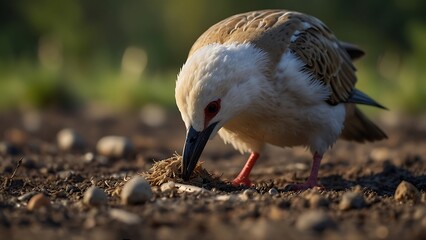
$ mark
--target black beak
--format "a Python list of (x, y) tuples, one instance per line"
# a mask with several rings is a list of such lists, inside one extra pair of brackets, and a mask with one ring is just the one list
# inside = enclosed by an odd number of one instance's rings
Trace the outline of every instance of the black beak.
[(201, 154), (213, 130), (217, 124), (217, 122), (215, 122), (202, 131), (198, 133), (194, 128), (190, 127), (187, 133), (185, 144), (183, 152), (182, 163), (183, 168), (182, 169), (182, 180), (188, 181), (192, 173), (195, 168)]

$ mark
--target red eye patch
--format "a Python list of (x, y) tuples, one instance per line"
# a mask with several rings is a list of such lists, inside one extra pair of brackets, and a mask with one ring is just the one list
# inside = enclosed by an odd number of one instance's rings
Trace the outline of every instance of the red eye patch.
[(221, 107), (221, 100), (219, 99), (214, 101), (213, 101), (208, 104), (205, 108), (204, 110), (205, 118), (205, 124), (204, 122), (205, 128), (207, 125), (210, 121), (219, 111)]

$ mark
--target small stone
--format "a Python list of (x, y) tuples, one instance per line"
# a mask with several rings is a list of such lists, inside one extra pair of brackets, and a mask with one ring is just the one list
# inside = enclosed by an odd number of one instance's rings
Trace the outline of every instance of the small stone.
[(57, 137), (57, 143), (59, 148), (64, 151), (79, 150), (83, 148), (84, 146), (84, 142), (82, 138), (75, 130), (66, 128), (58, 132)]
[(217, 195), (214, 199), (220, 202), (236, 202), (234, 201), (238, 200), (238, 196), (234, 194), (230, 194), (228, 195)]
[(84, 204), (91, 206), (98, 206), (106, 204), (108, 199), (106, 194), (103, 190), (98, 187), (94, 186), (92, 186), (88, 188), (84, 194), (83, 201)]
[(382, 162), (388, 160), (392, 158), (392, 154), (388, 148), (376, 148), (372, 150), (370, 154), (370, 158), (374, 161)]
[(167, 114), (165, 110), (162, 106), (154, 104), (147, 104), (142, 108), (140, 113), (140, 117), (143, 123), (150, 127), (158, 127), (164, 124), (167, 118)]
[(280, 208), (276, 206), (271, 206), (273, 207), (270, 207), (268, 214), (269, 218), (273, 220), (279, 220), (284, 219), (285, 214), (284, 213), (283, 209)]
[(296, 228), (302, 231), (308, 231), (321, 232), (328, 228), (334, 228), (335, 224), (331, 218), (323, 211), (317, 210), (311, 210), (301, 214), (296, 221)]
[(161, 192), (169, 192), (175, 190), (175, 182), (171, 181), (170, 181), (166, 183), (163, 183), (160, 187)]
[(37, 192), (33, 191), (31, 192), (29, 192), (22, 195), (17, 198), (20, 201), (27, 201), (33, 197), (33, 196), (37, 194)]
[(421, 198), (421, 194), (420, 193), (416, 187), (410, 183), (406, 181), (402, 181), (398, 186), (395, 192), (394, 196), (395, 200), (402, 202), (411, 201), (415, 202), (419, 202)]
[(134, 177), (125, 184), (122, 190), (121, 195), (121, 199), (123, 204), (127, 204), (127, 205), (143, 203), (150, 200), (151, 199), (153, 195), (151, 187), (147, 181), (143, 178), (139, 176), (135, 176), (137, 177)]
[(247, 189), (245, 190), (244, 190), (242, 194), (246, 195), (247, 197), (252, 198), (256, 192), (255, 190), (251, 189)]
[(109, 211), (110, 217), (123, 223), (131, 225), (137, 224), (141, 222), (141, 218), (137, 215), (133, 213), (128, 212), (124, 210), (118, 209), (112, 209)]
[(323, 197), (319, 194), (313, 194), (308, 198), (309, 204), (309, 206), (312, 208), (320, 208), (322, 207), (327, 208), (329, 205), (329, 201), (325, 198)]
[(101, 138), (98, 142), (96, 148), (98, 153), (106, 157), (122, 157), (129, 154), (133, 151), (134, 148), (132, 143), (128, 138), (119, 136), (108, 136)]
[(50, 199), (43, 194), (42, 193), (38, 193), (32, 197), (31, 198), (28, 203), (27, 208), (28, 210), (32, 211), (38, 209), (42, 207), (46, 207), (50, 206)]
[(242, 192), (243, 193), (238, 194), (238, 198), (242, 201), (247, 201), (252, 198), (253, 198), (253, 197), (255, 193), (255, 191), (251, 189), (247, 189)]
[(416, 208), (413, 214), (413, 219), (417, 221), (424, 219), (426, 219), (426, 207), (424, 206), (420, 206)]
[(341, 210), (358, 209), (362, 208), (366, 205), (365, 202), (364, 197), (358, 192), (348, 192), (344, 193), (341, 200), (339, 204), (339, 209)]
[(92, 152), (88, 152), (84, 154), (83, 159), (85, 162), (89, 163), (94, 161), (95, 160), (95, 156)]
[(12, 145), (21, 146), (26, 144), (28, 138), (26, 134), (26, 133), (19, 129), (15, 128), (11, 128), (11, 129), (6, 130), (5, 134), (5, 138), (7, 142), (11, 143)]
[(272, 188), (268, 191), (269, 195), (274, 196), (280, 195), (279, 194), (279, 193), (277, 189), (276, 188)]
[(378, 239), (388, 239), (389, 231), (388, 227), (383, 225), (379, 225), (381, 226), (376, 227), (375, 234)]

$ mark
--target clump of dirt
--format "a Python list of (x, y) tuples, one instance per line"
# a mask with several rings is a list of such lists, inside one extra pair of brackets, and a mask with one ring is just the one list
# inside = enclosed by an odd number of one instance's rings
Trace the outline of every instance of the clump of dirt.
[[(156, 162), (153, 165), (147, 172), (142, 172), (140, 175), (142, 176), (152, 185), (160, 186), (161, 184), (172, 181), (181, 183), (185, 181), (181, 178), (182, 166), (182, 156), (175, 154), (173, 157)], [(188, 182), (190, 184), (198, 185), (213, 184), (219, 182), (223, 184), (219, 179), (219, 177), (215, 176), (202, 167), (203, 162), (198, 162)]]

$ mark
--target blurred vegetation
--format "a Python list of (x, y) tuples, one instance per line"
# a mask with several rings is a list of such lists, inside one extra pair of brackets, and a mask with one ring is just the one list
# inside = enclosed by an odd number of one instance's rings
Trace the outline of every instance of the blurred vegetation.
[(14, 0), (16, 1), (0, 1), (0, 109), (6, 109), (27, 107), (34, 108), (52, 107), (69, 108), (80, 107), (93, 102), (123, 109), (136, 108), (147, 102), (156, 102), (170, 107), (174, 107), (174, 81), (191, 45), (201, 33), (214, 23), (233, 14), (256, 9), (277, 8), (289, 9), (314, 15), (327, 24), (340, 39), (357, 44), (367, 51), (367, 56), (357, 63), (359, 80), (358, 87), (391, 109), (409, 113), (418, 113), (426, 110), (426, 82), (423, 78), (426, 74), (426, 0), (364, 0), (350, 1), (328, 0), (288, 0), (284, 1), (224, 0), (209, 1), (205, 0), (158, 1), (138, 0), (124, 0), (120, 1), (102, 0)]

